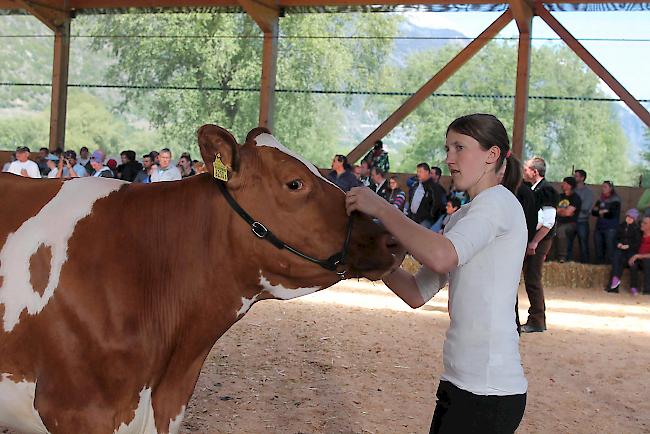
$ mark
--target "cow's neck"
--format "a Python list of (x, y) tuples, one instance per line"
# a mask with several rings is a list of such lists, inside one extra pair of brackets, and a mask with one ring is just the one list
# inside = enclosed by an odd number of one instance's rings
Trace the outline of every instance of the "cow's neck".
[(243, 256), (245, 249), (238, 251), (230, 246), (245, 244), (248, 234), (234, 233), (232, 218), (237, 218), (226, 205), (214, 207), (216, 188), (210, 177), (198, 176), (187, 180), (158, 186), (154, 195), (149, 189), (141, 189), (139, 193), (154, 197), (156, 201), (147, 201), (144, 196), (134, 200), (147, 202), (152, 224), (144, 228), (137, 228), (142, 243), (154, 241), (150, 248), (154, 257), (138, 261), (141, 275), (150, 284), (140, 302), (143, 338), (158, 348), (151, 348), (163, 365), (179, 355), (189, 363), (197, 363), (198, 369), (216, 341), (238, 318), (238, 312), (242, 306), (242, 298), (252, 299), (259, 290), (258, 277), (250, 272), (248, 258)]

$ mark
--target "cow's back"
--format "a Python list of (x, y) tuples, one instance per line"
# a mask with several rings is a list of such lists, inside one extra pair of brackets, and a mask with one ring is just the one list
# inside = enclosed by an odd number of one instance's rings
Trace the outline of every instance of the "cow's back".
[(29, 178), (25, 178), (3, 172), (0, 176), (0, 246), (3, 246), (9, 233), (14, 232), (27, 220), (37, 214), (59, 191), (63, 183), (57, 180), (40, 180)]

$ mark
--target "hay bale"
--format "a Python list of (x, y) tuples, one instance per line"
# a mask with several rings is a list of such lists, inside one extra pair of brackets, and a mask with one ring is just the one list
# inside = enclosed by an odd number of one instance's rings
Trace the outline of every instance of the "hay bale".
[(421, 264), (410, 255), (406, 255), (403, 262), (402, 261), (401, 267), (412, 274), (414, 274), (421, 268)]
[[(542, 279), (544, 287), (594, 288), (601, 289), (608, 283), (612, 266), (602, 265), (584, 264), (573, 262), (560, 263), (556, 262), (545, 262), (543, 270)], [(407, 255), (402, 263), (401, 267), (414, 275), (420, 268), (421, 264), (411, 256)], [(623, 286), (629, 286), (627, 272), (623, 277)]]
[(601, 289), (607, 284), (611, 270), (611, 266), (587, 264), (572, 262), (561, 263), (557, 262), (545, 262), (542, 275), (543, 286), (552, 287), (587, 288), (596, 288)]

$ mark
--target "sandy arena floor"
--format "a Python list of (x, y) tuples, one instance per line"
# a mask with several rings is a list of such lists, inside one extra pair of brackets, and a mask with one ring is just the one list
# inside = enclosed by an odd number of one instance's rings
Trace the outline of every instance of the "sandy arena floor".
[[(261, 301), (215, 345), (202, 371), (182, 429), (182, 433), (426, 433), (433, 411), (435, 391), (441, 371), (441, 348), (448, 321), (446, 291), (440, 293), (428, 304), (416, 311), (411, 310), (383, 286), (363, 281), (348, 281), (322, 292), (291, 301)], [(634, 298), (627, 294), (607, 294), (599, 290), (553, 288), (547, 291), (548, 332), (521, 336), (521, 351), (529, 386), (528, 405), (519, 433), (650, 433), (650, 296)], [(520, 293), (522, 319), (526, 319), (527, 299), (523, 289)]]
[[(384, 286), (363, 281), (348, 281), (316, 294), (291, 301), (264, 301), (255, 305), (248, 314), (218, 341), (206, 361), (187, 412), (181, 433), (280, 433), (284, 434), (339, 433), (427, 433), (435, 402), (435, 392), (441, 371), (441, 348), (448, 322), (446, 290), (418, 310), (411, 310)], [(518, 433), (650, 433), (650, 296), (632, 297), (628, 294), (608, 294), (598, 290), (554, 288), (547, 291), (547, 332), (521, 336), (521, 352), (529, 386), (528, 405)], [(520, 294), (521, 317), (526, 319), (527, 299), (522, 288)]]

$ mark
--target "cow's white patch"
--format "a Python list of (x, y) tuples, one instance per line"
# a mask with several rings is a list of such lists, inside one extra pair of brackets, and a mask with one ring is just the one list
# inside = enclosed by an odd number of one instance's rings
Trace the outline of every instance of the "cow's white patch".
[(11, 374), (3, 373), (0, 377), (0, 426), (5, 426), (13, 428), (21, 432), (30, 433), (48, 433), (47, 429), (43, 423), (38, 412), (34, 407), (35, 392), (36, 384), (24, 380), (17, 383), (11, 380)]
[(271, 294), (278, 299), (286, 300), (310, 294), (322, 289), (321, 287), (312, 287), (286, 288), (280, 284), (276, 285), (272, 285), (260, 272), (260, 284), (262, 288)]
[(236, 317), (238, 317), (243, 314), (247, 313), (250, 308), (254, 303), (259, 295), (260, 294), (256, 294), (256, 295), (249, 299), (242, 297), (242, 305), (240, 309), (236, 312)]
[(340, 189), (337, 185), (333, 183), (329, 180), (321, 175), (317, 168), (303, 157), (297, 154), (285, 147), (276, 140), (272, 135), (265, 133), (258, 135), (255, 139), (258, 146), (262, 146), (273, 147), (303, 163), (311, 172), (319, 178)]
[[(56, 196), (42, 208), (38, 214), (25, 221), (15, 232), (10, 234), (0, 252), (0, 277), (4, 278), (0, 291), (0, 303), (5, 304), (4, 321), (4, 330), (10, 332), (18, 323), (21, 312), (25, 309), (32, 315), (38, 314), (46, 305), (58, 286), (61, 270), (67, 259), (68, 241), (79, 221), (90, 214), (93, 204), (99, 199), (107, 196), (127, 183), (120, 180), (90, 177), (75, 179), (65, 182)], [(52, 254), (50, 274), (47, 285), (42, 296), (32, 288), (30, 280), (30, 258), (41, 245), (50, 246)]]
[(123, 421), (114, 433), (115, 434), (157, 434), (151, 396), (151, 389), (145, 386), (139, 394), (139, 403), (133, 419), (126, 425)]
[(186, 407), (187, 406), (183, 405), (179, 414), (174, 419), (170, 419), (169, 430), (168, 428), (169, 434), (177, 434), (180, 430), (182, 422), (183, 422), (184, 414)]

